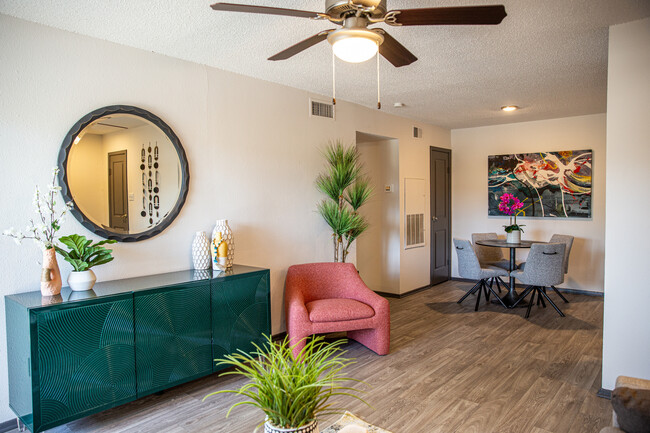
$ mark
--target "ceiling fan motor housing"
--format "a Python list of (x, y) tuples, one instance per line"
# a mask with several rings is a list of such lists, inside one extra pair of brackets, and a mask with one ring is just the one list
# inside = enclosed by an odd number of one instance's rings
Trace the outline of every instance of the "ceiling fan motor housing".
[(334, 18), (343, 18), (350, 14), (350, 12), (355, 12), (359, 8), (375, 8), (367, 15), (374, 18), (377, 17), (382, 17), (387, 11), (386, 0), (352, 0), (351, 2), (347, 0), (326, 0), (326, 13)]

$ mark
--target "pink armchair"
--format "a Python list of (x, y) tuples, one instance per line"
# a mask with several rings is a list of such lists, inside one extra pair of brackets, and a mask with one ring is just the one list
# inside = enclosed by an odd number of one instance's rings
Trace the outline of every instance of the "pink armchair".
[(388, 301), (370, 290), (362, 280), (353, 264), (347, 263), (315, 263), (290, 266), (288, 270), (285, 295), (285, 307), (288, 335), (293, 345), (299, 343), (294, 350), (295, 357), (304, 346), (306, 337), (316, 334), (346, 331), (349, 338), (359, 342), (380, 355), (388, 355), (390, 342), (390, 317)]

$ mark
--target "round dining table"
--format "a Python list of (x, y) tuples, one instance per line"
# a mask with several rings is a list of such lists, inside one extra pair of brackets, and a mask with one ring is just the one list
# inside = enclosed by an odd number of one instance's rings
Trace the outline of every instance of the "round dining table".
[[(489, 247), (504, 248), (509, 248), (510, 252), (509, 271), (511, 272), (517, 268), (516, 261), (516, 249), (521, 248), (529, 248), (536, 243), (544, 243), (546, 242), (534, 241), (521, 241), (518, 243), (509, 243), (502, 239), (490, 239), (488, 240), (479, 240), (475, 242), (478, 245)], [(515, 290), (515, 278), (510, 275), (509, 278), (509, 291), (500, 299), (507, 308), (512, 308), (518, 299), (518, 295)], [(526, 304), (523, 300), (516, 305), (519, 306), (525, 306)]]

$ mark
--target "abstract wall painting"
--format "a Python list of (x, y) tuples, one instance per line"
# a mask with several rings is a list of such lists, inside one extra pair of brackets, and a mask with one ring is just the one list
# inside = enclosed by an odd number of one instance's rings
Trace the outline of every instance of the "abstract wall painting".
[(575, 150), (567, 151), (501, 155), (489, 155), (488, 160), (488, 216), (504, 216), (499, 210), (499, 197), (506, 192), (512, 194), (523, 202), (524, 206), (518, 216), (532, 217), (579, 218), (591, 218), (592, 180), (592, 150)]

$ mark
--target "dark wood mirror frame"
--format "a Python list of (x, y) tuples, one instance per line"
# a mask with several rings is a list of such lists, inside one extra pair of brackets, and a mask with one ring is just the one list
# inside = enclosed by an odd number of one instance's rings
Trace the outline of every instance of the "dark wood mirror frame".
[(163, 221), (147, 231), (132, 234), (113, 232), (97, 225), (84, 214), (76, 204), (71, 211), (75, 218), (86, 228), (97, 235), (109, 239), (114, 239), (121, 242), (135, 242), (145, 240), (157, 235), (167, 228), (178, 215), (185, 202), (188, 192), (190, 175), (187, 157), (179, 139), (172, 129), (161, 119), (155, 115), (143, 109), (126, 105), (113, 105), (94, 110), (83, 117), (69, 130), (62, 143), (58, 158), (59, 173), (58, 179), (65, 202), (74, 201), (67, 181), (67, 168), (68, 158), (75, 139), (86, 127), (100, 118), (113, 114), (130, 114), (143, 118), (161, 129), (170, 140), (175, 149), (179, 159), (182, 178), (180, 188), (180, 192), (176, 202), (172, 209)]

